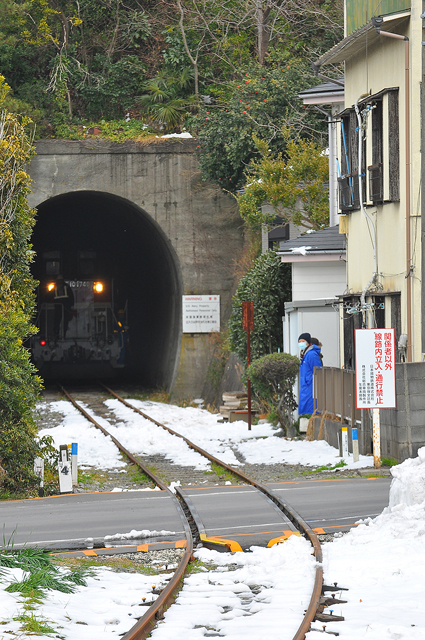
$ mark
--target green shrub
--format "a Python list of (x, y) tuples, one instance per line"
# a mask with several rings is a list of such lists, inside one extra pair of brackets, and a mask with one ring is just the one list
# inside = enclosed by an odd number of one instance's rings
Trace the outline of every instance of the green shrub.
[(247, 373), (251, 381), (255, 395), (262, 401), (265, 401), (273, 407), (278, 415), (280, 424), (286, 435), (292, 435), (292, 412), (297, 406), (296, 400), (293, 394), (293, 388), (299, 368), (299, 358), (286, 353), (274, 353), (262, 357), (254, 361), (248, 369)]

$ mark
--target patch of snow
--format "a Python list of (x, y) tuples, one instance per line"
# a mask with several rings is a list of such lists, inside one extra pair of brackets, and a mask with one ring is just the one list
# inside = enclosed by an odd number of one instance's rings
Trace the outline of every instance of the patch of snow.
[(159, 137), (163, 138), (193, 138), (193, 136), (188, 132), (184, 132), (180, 133), (176, 133), (166, 134)]
[(104, 538), (105, 541), (128, 540), (140, 539), (166, 536), (175, 535), (175, 532), (171, 531), (162, 530), (160, 531), (144, 529), (139, 531), (133, 530), (127, 533), (117, 533), (113, 535), (106, 535)]

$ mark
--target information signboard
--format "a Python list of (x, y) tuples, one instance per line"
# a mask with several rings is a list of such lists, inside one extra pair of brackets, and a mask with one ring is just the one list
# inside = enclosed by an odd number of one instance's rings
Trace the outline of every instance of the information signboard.
[(395, 346), (394, 329), (357, 329), (355, 333), (355, 362), (356, 384), (356, 408), (370, 408), (375, 409), (396, 407), (395, 357)]
[(182, 308), (183, 310), (183, 333), (206, 333), (220, 331), (220, 295), (184, 295)]

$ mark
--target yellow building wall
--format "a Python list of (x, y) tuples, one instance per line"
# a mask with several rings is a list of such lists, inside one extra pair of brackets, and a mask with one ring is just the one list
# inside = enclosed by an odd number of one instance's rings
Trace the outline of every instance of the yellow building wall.
[[(366, 50), (355, 59), (346, 62), (345, 85), (345, 107), (351, 107), (360, 95), (366, 93), (375, 94), (386, 88), (399, 87), (400, 192), (400, 202), (366, 207), (367, 212), (373, 220), (376, 229), (379, 282), (383, 292), (401, 291), (401, 333), (407, 333), (406, 277), (406, 172), (405, 135), (405, 46), (403, 41), (381, 36), (377, 45)], [(410, 228), (413, 271), (412, 278), (412, 348), (413, 360), (421, 360), (421, 293), (420, 289), (421, 253), (420, 187), (421, 183), (420, 126), (421, 121), (420, 102), (422, 20), (419, 18), (420, 2), (413, 2), (412, 17), (403, 34), (409, 36), (410, 62), (411, 160), (411, 213)], [(360, 293), (366, 286), (374, 272), (373, 249), (370, 230), (362, 211), (355, 211), (347, 216), (347, 280), (349, 292)], [(371, 134), (370, 122), (366, 134)]]

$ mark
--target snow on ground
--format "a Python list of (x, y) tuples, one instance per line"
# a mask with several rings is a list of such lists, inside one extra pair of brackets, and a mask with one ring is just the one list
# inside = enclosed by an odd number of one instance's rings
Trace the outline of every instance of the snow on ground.
[(103, 435), (103, 433), (93, 425), (68, 401), (62, 400), (50, 403), (50, 407), (51, 411), (61, 413), (64, 417), (63, 422), (54, 428), (42, 429), (39, 433), (40, 437), (48, 435), (53, 437), (54, 443), (57, 448), (61, 445), (75, 442), (79, 443), (78, 462), (80, 466), (89, 465), (104, 469), (118, 469), (126, 466), (125, 462), (122, 461), (119, 450), (110, 438)]
[[(187, 578), (175, 604), (165, 614), (165, 618), (152, 633), (152, 640), (198, 640), (213, 631), (229, 640), (251, 639), (256, 640), (290, 640), (298, 628), (309, 602), (315, 574), (315, 561), (309, 544), (304, 538), (292, 536), (286, 543), (269, 548), (251, 547), (251, 553), (240, 553), (232, 554), (200, 549), (194, 554), (198, 559), (220, 565), (218, 569), (209, 572), (192, 574)], [(230, 563), (237, 564), (236, 570), (227, 570)]]
[[(268, 438), (252, 441), (240, 442), (237, 447), (239, 452), (243, 455), (247, 463), (252, 464), (272, 464), (281, 463), (293, 465), (299, 464), (307, 466), (315, 466), (334, 465), (341, 461), (338, 451), (323, 440), (319, 441), (293, 441), (274, 436)], [(360, 455), (358, 462), (353, 462), (352, 456), (342, 459), (347, 463), (345, 468), (352, 469), (373, 466), (373, 457)]]
[(176, 133), (166, 134), (159, 137), (163, 138), (192, 138), (193, 136), (188, 132), (184, 132), (180, 133)]
[[(196, 558), (217, 567), (209, 571), (205, 569), (186, 578), (183, 589), (174, 605), (165, 613), (165, 619), (153, 633), (153, 640), (192, 640), (203, 638), (207, 630), (216, 629), (229, 640), (245, 639), (260, 640), (290, 640), (298, 627), (308, 602), (314, 580), (315, 564), (310, 545), (302, 538), (293, 535), (287, 542), (269, 549), (252, 547), (252, 553), (223, 553), (202, 549), (195, 552)], [(146, 611), (142, 598), (149, 602), (156, 597), (151, 594), (152, 586), (165, 585), (166, 575), (156, 576), (113, 572), (107, 568), (96, 568), (94, 576), (87, 579), (87, 587), (81, 587), (73, 594), (65, 594), (50, 590), (35, 612), (36, 617), (47, 621), (60, 637), (70, 640), (102, 640), (106, 637), (116, 638), (128, 630)], [(19, 634), (19, 622), (11, 619), (22, 612), (23, 606), (19, 594), (9, 594), (3, 590), (11, 580), (7, 577), (0, 580), (0, 611), (3, 637), (31, 638), (46, 637), (35, 634)], [(7, 576), (13, 572), (17, 579), (22, 577), (22, 570), (6, 570)]]
[[(143, 600), (150, 601), (156, 598), (151, 593), (153, 584), (164, 586), (170, 575), (149, 576), (127, 573), (116, 573), (108, 568), (96, 568), (93, 576), (86, 579), (87, 587), (79, 587), (74, 594), (47, 591), (42, 603), (38, 605), (36, 611), (32, 612), (38, 620), (45, 620), (55, 632), (47, 637), (59, 637), (68, 640), (102, 640), (106, 637), (115, 638), (129, 630), (146, 611)], [(24, 602), (20, 594), (14, 593), (9, 594), (3, 590), (11, 581), (7, 578), (1, 579), (0, 594), (1, 638), (18, 638), (22, 640), (37, 638), (46, 638), (45, 634), (19, 632), (20, 622), (12, 619), (22, 613)], [(11, 571), (18, 570), (6, 570), (7, 577)]]
[(175, 535), (175, 531), (160, 530), (162, 531), (153, 530), (149, 530), (145, 529), (140, 531), (134, 529), (127, 533), (119, 533), (112, 535), (108, 535), (104, 537), (105, 541), (132, 540), (137, 540), (145, 538), (164, 536), (171, 536)]
[[(346, 617), (344, 622), (326, 624), (326, 630), (339, 632), (341, 640), (387, 640), (424, 639), (425, 633), (425, 447), (419, 450), (417, 458), (409, 459), (392, 469), (393, 480), (391, 485), (389, 507), (373, 520), (369, 519), (346, 535), (323, 546), (325, 583), (332, 584), (336, 581), (341, 586), (348, 587), (350, 591), (342, 592), (342, 599), (347, 600), (347, 604), (333, 606), (334, 613)], [(323, 640), (323, 635), (313, 631), (307, 635), (307, 640)], [(322, 629), (321, 625), (314, 623), (315, 627)]]
[[(419, 450), (418, 457), (392, 468), (393, 480), (390, 492), (390, 505), (375, 519), (369, 519), (345, 535), (323, 545), (325, 584), (337, 583), (349, 589), (339, 595), (349, 602), (333, 606), (334, 613), (345, 617), (345, 622), (327, 623), (326, 630), (337, 632), (342, 640), (423, 640), (425, 632), (425, 447)], [(197, 640), (213, 629), (228, 640), (290, 640), (305, 608), (313, 579), (314, 561), (304, 539), (293, 536), (284, 544), (267, 549), (252, 547), (251, 553), (221, 554), (204, 549), (196, 551), (197, 558), (220, 565), (219, 569), (194, 574), (186, 579), (183, 591), (153, 635), (154, 640), (182, 639)], [(37, 616), (44, 616), (63, 627), (59, 632), (68, 640), (96, 640), (109, 634), (116, 636), (129, 628), (133, 618), (141, 615), (140, 601), (150, 590), (153, 578), (132, 574), (116, 574), (101, 568), (89, 582), (89, 589), (81, 587), (75, 595), (51, 592), (37, 611)], [(140, 408), (211, 451), (230, 451), (229, 445), (248, 450), (253, 442), (258, 449), (257, 460), (269, 461), (271, 453), (267, 443), (279, 441), (282, 448), (278, 455), (290, 455), (304, 464), (335, 463), (335, 450), (329, 447), (329, 458), (315, 446), (325, 443), (304, 443), (276, 438), (270, 425), (260, 425), (248, 433), (246, 423), (216, 424), (216, 417), (199, 409), (182, 409), (169, 405), (137, 402)], [(81, 449), (94, 446), (91, 437), (85, 435), (92, 427), (81, 428), (80, 420), (67, 403), (55, 403), (55, 408), (65, 415), (62, 427), (45, 431), (58, 437), (58, 443), (70, 442), (80, 438)], [(128, 428), (135, 436), (144, 429), (139, 419), (109, 401), (123, 424), (116, 430), (120, 434)], [(19, 596), (0, 591), (0, 614), (5, 622), (17, 613)], [(323, 640), (322, 623), (313, 623), (314, 629), (307, 634), (307, 640)], [(155, 426), (150, 423), (153, 449), (155, 441), (163, 452), (165, 447)], [(13, 621), (2, 626), (2, 632), (16, 631), (20, 623)], [(111, 452), (97, 456), (101, 466), (111, 459)]]
[[(129, 402), (154, 419), (166, 425), (225, 462), (233, 466), (241, 466), (232, 449), (243, 455), (248, 464), (272, 464), (281, 463), (311, 466), (334, 465), (342, 459), (338, 457), (338, 452), (324, 441), (311, 442), (290, 440), (276, 436), (272, 424), (266, 423), (255, 425), (248, 431), (246, 422), (221, 423), (217, 421), (219, 416), (202, 409), (190, 407), (183, 408), (167, 404), (147, 401), (129, 400)], [(137, 433), (131, 437), (136, 437), (143, 418), (124, 406), (117, 400), (107, 400), (106, 403), (123, 423), (126, 430), (132, 425)], [(369, 456), (361, 456), (358, 462), (354, 463), (351, 456), (344, 460), (349, 468), (361, 468), (373, 465), (373, 458)], [(121, 440), (122, 429), (113, 432), (113, 435)], [(155, 438), (156, 447), (162, 435), (156, 433)]]
[[(248, 431), (246, 422), (218, 423), (218, 415), (199, 408), (189, 407), (184, 408), (169, 404), (136, 400), (128, 400), (135, 406), (158, 421), (166, 425), (231, 466), (242, 466), (234, 451), (241, 454), (249, 464), (275, 464), (280, 463), (310, 466), (334, 465), (341, 460), (336, 449), (323, 441), (288, 440), (276, 436), (276, 431), (270, 423), (256, 424)], [(110, 399), (105, 404), (116, 414), (119, 424), (111, 425), (103, 418), (96, 416), (97, 421), (122, 443), (129, 450), (137, 455), (163, 455), (176, 465), (191, 466), (198, 470), (208, 470), (211, 463), (194, 451), (181, 439), (156, 426), (115, 399)], [(120, 468), (124, 465), (112, 441), (93, 426), (67, 401), (50, 402), (50, 409), (64, 415), (63, 423), (52, 429), (41, 430), (39, 435), (52, 434), (56, 445), (78, 441), (79, 465), (91, 465), (104, 469)], [(355, 464), (351, 455), (344, 459), (348, 469), (373, 466), (372, 456), (362, 456)]]

